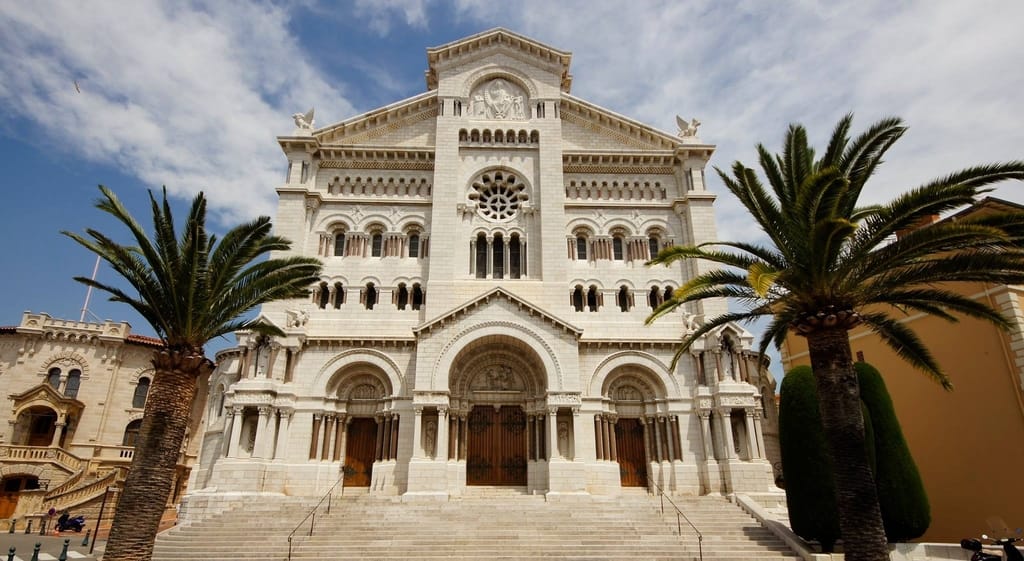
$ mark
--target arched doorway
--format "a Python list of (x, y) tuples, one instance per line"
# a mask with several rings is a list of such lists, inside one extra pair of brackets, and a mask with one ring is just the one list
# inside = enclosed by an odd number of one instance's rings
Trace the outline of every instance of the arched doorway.
[(514, 337), (503, 335), (492, 335), (481, 338), (465, 347), (454, 360), (450, 377), (452, 418), (450, 428), (449, 459), (466, 460), (466, 485), (529, 486), (529, 463), (548, 460), (549, 446), (544, 429), (546, 417), (545, 396), (547, 386), (542, 361), (529, 346)]
[(310, 458), (325, 461), (341, 462), (345, 487), (371, 487), (373, 480), (374, 466), (386, 462), (392, 462), (397, 458), (400, 416), (391, 411), (393, 392), (389, 377), (377, 366), (365, 363), (355, 363), (344, 368), (333, 376), (327, 388), (328, 395), (332, 397), (332, 408), (325, 410), (318, 421), (314, 421), (314, 429), (320, 435), (313, 440), (317, 450), (310, 449)]
[(45, 406), (33, 406), (21, 412), (18, 416), (12, 441), (17, 445), (32, 446), (50, 446), (53, 441), (58, 415), (53, 409)]
[(597, 437), (606, 439), (597, 447), (611, 451), (606, 456), (619, 463), (620, 486), (625, 487), (648, 487), (650, 463), (675, 459), (679, 447), (677, 433), (673, 433), (672, 423), (667, 416), (658, 412), (658, 398), (664, 399), (665, 388), (656, 375), (645, 368), (634, 365), (618, 367), (608, 376), (602, 392), (608, 412), (602, 422), (612, 425), (611, 430)]
[(20, 494), (23, 490), (34, 490), (40, 488), (38, 478), (34, 475), (10, 475), (4, 477), (0, 483), (0, 519), (9, 519), (16, 509)]

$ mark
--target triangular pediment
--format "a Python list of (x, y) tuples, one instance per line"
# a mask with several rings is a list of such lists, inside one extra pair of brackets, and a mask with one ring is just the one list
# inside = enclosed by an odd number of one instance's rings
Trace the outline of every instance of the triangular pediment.
[(551, 314), (537, 306), (509, 292), (503, 288), (497, 287), (416, 327), (413, 331), (418, 336), (429, 332), (457, 320), (476, 309), (490, 304), (497, 300), (505, 300), (517, 306), (519, 310), (531, 317), (535, 317), (557, 329), (567, 332), (578, 338), (583, 333), (581, 329)]
[[(567, 152), (594, 150), (608, 151), (613, 150), (676, 150), (683, 146), (683, 140), (678, 136), (652, 127), (571, 95), (563, 94), (560, 115), (562, 122), (562, 134), (563, 150)], [(707, 148), (709, 156), (713, 146), (688, 144), (685, 146), (690, 149), (701, 147)]]
[(9, 395), (9, 399), (13, 401), (14, 410), (18, 410), (26, 406), (41, 405), (48, 405), (60, 413), (77, 412), (85, 408), (85, 404), (79, 400), (65, 396), (55, 390), (50, 384), (44, 382), (21, 393)]
[(428, 68), (426, 78), (428, 89), (435, 90), (438, 86), (439, 69), (467, 63), (500, 51), (531, 65), (541, 67), (559, 77), (562, 92), (570, 92), (572, 77), (569, 73), (571, 53), (554, 48), (524, 36), (503, 28), (494, 28), (463, 39), (428, 49)]

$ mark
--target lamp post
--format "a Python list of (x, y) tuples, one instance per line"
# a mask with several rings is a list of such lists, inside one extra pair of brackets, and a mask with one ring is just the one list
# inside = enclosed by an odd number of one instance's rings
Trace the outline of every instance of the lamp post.
[(96, 523), (96, 531), (89, 549), (89, 554), (92, 555), (97, 541), (98, 541), (99, 530), (108, 496), (111, 491), (115, 491), (115, 487), (109, 485), (105, 490), (99, 511)]

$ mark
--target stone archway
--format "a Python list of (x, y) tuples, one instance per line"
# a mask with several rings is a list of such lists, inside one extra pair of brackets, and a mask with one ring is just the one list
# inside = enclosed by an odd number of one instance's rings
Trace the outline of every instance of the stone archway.
[(466, 461), (466, 485), (530, 486), (530, 463), (548, 460), (549, 446), (545, 433), (547, 377), (540, 357), (524, 342), (508, 335), (488, 335), (480, 338), (466, 346), (454, 359), (449, 379), (451, 412), (449, 428), (448, 459)]
[(659, 411), (659, 402), (666, 398), (665, 386), (656, 374), (641, 366), (626, 364), (613, 369), (604, 381), (602, 394), (608, 411), (596, 420), (598, 443), (598, 457), (619, 463), (620, 485), (624, 487), (647, 487), (652, 464), (680, 459), (679, 429), (676, 418)]

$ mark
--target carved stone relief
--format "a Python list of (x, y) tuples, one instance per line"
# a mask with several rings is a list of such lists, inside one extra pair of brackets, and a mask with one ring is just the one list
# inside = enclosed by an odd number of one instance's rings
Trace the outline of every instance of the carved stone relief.
[(496, 78), (477, 87), (471, 94), (473, 117), (500, 120), (526, 120), (525, 108), (527, 103), (525, 92), (517, 86), (502, 78)]

